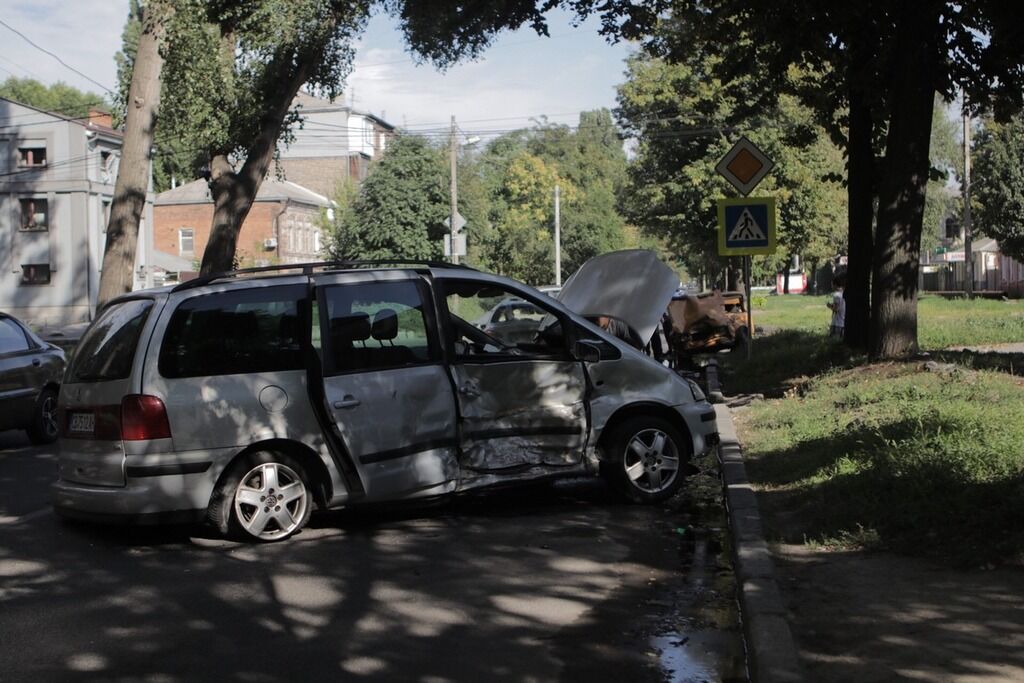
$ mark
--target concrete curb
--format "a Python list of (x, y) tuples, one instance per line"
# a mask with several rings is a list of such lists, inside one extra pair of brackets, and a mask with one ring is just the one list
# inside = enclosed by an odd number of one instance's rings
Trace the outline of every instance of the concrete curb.
[(755, 683), (793, 683), (805, 680), (791, 630), (786, 619), (786, 609), (776, 580), (774, 563), (764, 538), (756, 496), (747, 478), (742, 453), (730, 411), (726, 405), (715, 405), (721, 441), (719, 455), (733, 547), (733, 558), (751, 677)]

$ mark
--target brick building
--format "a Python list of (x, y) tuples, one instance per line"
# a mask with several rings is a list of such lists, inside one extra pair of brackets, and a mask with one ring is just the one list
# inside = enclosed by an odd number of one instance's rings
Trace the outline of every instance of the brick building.
[(388, 140), (394, 133), (395, 127), (377, 116), (355, 110), (342, 103), (335, 103), (300, 92), (293, 103), (304, 121), (302, 127), (293, 128), (293, 140), (287, 145), (279, 145), (278, 167), (284, 178), (328, 197), (332, 196), (339, 182), (348, 177), (360, 183), (368, 174), (370, 163), (384, 152)]
[[(241, 228), (237, 244), (237, 255), (241, 266), (268, 265), (278, 263), (298, 263), (318, 260), (321, 247), (320, 230), (316, 222), (322, 211), (331, 211), (331, 203), (327, 198), (295, 183), (267, 178), (261, 185), (251, 209)], [(154, 222), (153, 241), (156, 250), (194, 262), (197, 270), (209, 238), (214, 208), (206, 180), (197, 180), (158, 194), (153, 209)]]

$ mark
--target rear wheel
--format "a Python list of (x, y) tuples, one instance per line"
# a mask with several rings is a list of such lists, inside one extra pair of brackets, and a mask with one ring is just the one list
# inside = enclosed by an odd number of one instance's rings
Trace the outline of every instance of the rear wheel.
[(604, 445), (606, 459), (601, 464), (602, 475), (621, 493), (629, 500), (640, 503), (653, 503), (668, 499), (680, 490), (684, 477), (681, 467), (689, 455), (685, 439), (678, 429), (668, 421), (659, 417), (632, 417), (613, 428)]
[(284, 453), (258, 452), (246, 456), (235, 462), (216, 493), (208, 511), (209, 518), (221, 531), (242, 539), (266, 542), (282, 540), (301, 530), (308, 521), (312, 510), (313, 498), (309, 479), (302, 465)]
[(37, 401), (31, 421), (26, 430), (28, 437), (33, 444), (47, 444), (52, 443), (57, 439), (59, 432), (57, 417), (57, 410), (58, 392), (52, 388), (45, 388), (41, 393)]

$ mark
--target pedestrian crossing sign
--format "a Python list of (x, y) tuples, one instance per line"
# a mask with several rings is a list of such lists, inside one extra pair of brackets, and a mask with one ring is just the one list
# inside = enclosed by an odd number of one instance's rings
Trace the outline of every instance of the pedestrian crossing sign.
[(722, 199), (718, 200), (718, 236), (719, 254), (725, 256), (767, 254), (775, 253), (776, 247), (776, 208), (775, 199), (771, 197), (748, 198)]

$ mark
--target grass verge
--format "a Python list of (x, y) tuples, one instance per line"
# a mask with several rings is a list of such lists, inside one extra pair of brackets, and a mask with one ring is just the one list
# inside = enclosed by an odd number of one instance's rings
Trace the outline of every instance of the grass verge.
[[(926, 295), (919, 298), (919, 343), (921, 348), (927, 350), (943, 349), (952, 346), (966, 346), (1018, 342), (1024, 340), (1024, 301), (968, 300), (964, 299), (952, 300)], [(765, 307), (753, 310), (755, 328), (801, 331), (823, 335), (827, 332), (831, 313), (825, 305), (831, 296), (784, 295), (768, 297)]]
[(748, 473), (757, 488), (767, 516), (769, 534), (780, 540), (848, 547), (880, 546), (903, 552), (936, 556), (963, 565), (1021, 561), (1024, 540), (1024, 450), (1024, 388), (1019, 379), (998, 373), (953, 369), (930, 373), (922, 363), (873, 364), (829, 373), (802, 384), (799, 396), (759, 403), (736, 416), (748, 460)]

